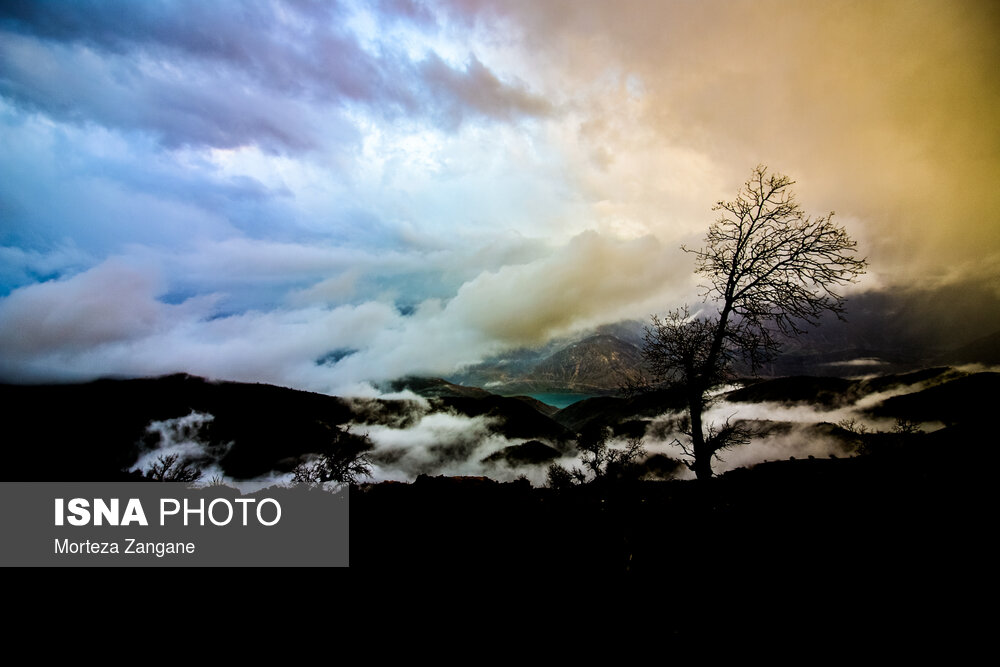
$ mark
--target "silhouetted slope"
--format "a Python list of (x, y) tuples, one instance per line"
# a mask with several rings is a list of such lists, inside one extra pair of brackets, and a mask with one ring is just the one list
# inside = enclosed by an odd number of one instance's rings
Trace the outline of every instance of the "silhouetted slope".
[[(531, 488), (527, 482), (501, 484), (485, 478), (418, 477), (414, 484), (364, 484), (351, 492), (351, 568), (385, 575), (404, 567), (422, 577), (432, 573), (526, 573), (558, 576), (626, 573), (658, 581), (688, 560), (717, 574), (739, 557), (741, 572), (756, 577), (767, 567), (786, 573), (796, 567), (813, 577), (860, 569), (865, 576), (885, 568), (932, 566), (950, 556), (984, 552), (990, 525), (984, 521), (992, 452), (995, 439), (985, 417), (1000, 389), (1000, 373), (977, 373), (885, 401), (882, 410), (923, 419), (950, 417), (962, 423), (928, 434), (879, 434), (865, 457), (772, 462), (730, 472), (712, 481), (644, 482), (629, 480), (573, 487), (562, 492)], [(212, 382), (181, 375), (155, 379), (106, 381), (75, 385), (0, 387), (7, 423), (2, 480), (111, 480), (132, 463), (148, 422), (183, 416), (194, 410), (214, 415), (204, 435), (214, 441), (234, 443), (225, 462), (226, 474), (247, 476), (286, 466), (327, 439), (332, 426), (359, 418), (398, 425), (409, 423), (412, 405), (402, 401), (350, 400), (264, 385)], [(435, 408), (470, 415), (493, 415), (513, 438), (544, 431), (555, 437), (606, 424), (623, 433), (644, 418), (682, 407), (681, 393), (674, 391), (623, 398), (592, 398), (557, 412), (558, 424), (522, 401), (513, 398), (454, 396), (429, 399)], [(543, 463), (560, 452), (537, 439), (507, 448), (489, 458), (514, 462)], [(948, 372), (934, 369), (868, 384), (881, 387), (940, 381)], [(828, 384), (792, 382), (783, 396), (802, 395), (803, 388), (829, 392)], [(660, 455), (647, 463), (669, 476), (678, 463)], [(822, 433), (837, 435), (837, 427), (821, 425)]]
[(574, 433), (581, 431), (587, 424), (595, 420), (606, 422), (617, 421), (628, 409), (624, 399), (617, 397), (594, 397), (574, 403), (558, 411), (554, 417), (556, 421)]
[[(840, 574), (867, 585), (869, 577), (886, 573), (911, 578), (918, 567), (923, 581), (933, 569), (986, 545), (985, 523), (968, 530), (955, 516), (967, 516), (975, 496), (920, 458), (901, 461), (892, 456), (858, 459), (826, 459), (775, 462), (733, 472), (712, 481), (675, 481), (584, 485), (557, 491), (531, 488), (524, 484), (500, 484), (478, 478), (419, 478), (416, 483), (364, 485), (351, 498), (351, 567), (372, 574), (396, 571), (405, 552), (405, 567), (423, 576), (491, 573), (554, 577), (608, 575), (626, 575), (659, 581), (679, 566), (710, 574), (708, 578), (687, 582), (693, 592), (740, 560), (734, 576), (772, 583), (767, 577), (793, 577), (811, 587)], [(725, 578), (712, 586), (732, 586)]]
[(597, 397), (583, 400), (566, 407), (555, 414), (554, 419), (572, 432), (577, 433), (597, 425), (611, 427), (616, 433), (624, 435), (642, 435), (642, 432), (637, 432), (633, 425), (645, 425), (640, 420), (657, 416), (669, 411), (682, 410), (684, 403), (683, 391), (673, 388), (638, 394), (629, 398), (615, 397)]
[[(2, 480), (114, 480), (134, 466), (144, 448), (153, 449), (159, 444), (159, 435), (146, 431), (150, 422), (179, 419), (194, 412), (211, 415), (196, 434), (197, 440), (220, 454), (218, 462), (227, 477), (244, 480), (272, 472), (289, 472), (305, 454), (323, 450), (333, 436), (335, 427), (349, 423), (378, 424), (401, 430), (413, 426), (422, 414), (411, 401), (341, 398), (261, 384), (209, 381), (186, 374), (149, 379), (105, 380), (82, 384), (50, 385), (0, 385), (0, 397), (9, 420)], [(432, 411), (447, 411), (470, 417), (488, 416), (494, 419), (493, 430), (507, 437), (562, 442), (571, 437), (567, 430), (547, 416), (555, 410), (529, 398), (503, 398), (475, 388), (458, 387), (442, 380), (426, 380), (419, 389), (438, 397), (429, 399)], [(193, 460), (196, 465), (209, 461)]]
[(724, 399), (731, 402), (749, 402), (753, 403), (768, 402), (806, 404), (817, 404), (826, 407), (833, 407), (845, 404), (850, 400), (849, 392), (854, 383), (841, 378), (798, 376), (761, 381), (727, 393)]
[(548, 462), (561, 456), (558, 450), (537, 440), (532, 440), (521, 444), (509, 446), (482, 459), (487, 462), (505, 462), (512, 465), (529, 464), (539, 464)]
[(747, 402), (751, 403), (768, 402), (804, 405), (808, 404), (831, 408), (848, 405), (870, 394), (897, 389), (902, 390), (912, 386), (915, 392), (921, 388), (944, 383), (966, 375), (949, 367), (938, 367), (919, 370), (903, 374), (892, 374), (857, 380), (823, 376), (796, 376), (754, 381), (739, 389), (728, 392), (724, 397), (728, 402)]
[(433, 378), (414, 376), (407, 377), (395, 380), (389, 383), (388, 389), (393, 392), (408, 390), (414, 393), (427, 398), (443, 398), (462, 397), (483, 398), (493, 395), (492, 393), (477, 387), (466, 386), (452, 383), (440, 378)]
[(537, 411), (550, 418), (554, 417), (559, 410), (559, 408), (548, 404), (529, 396), (518, 395), (508, 397), (510, 398), (521, 401), (527, 404)]
[(965, 374), (951, 368), (945, 366), (922, 369), (904, 374), (895, 374), (883, 375), (858, 381), (856, 383), (855, 393), (861, 395), (889, 390), (894, 388), (918, 385), (928, 386), (945, 382), (962, 376)]
[(976, 363), (990, 365), (1000, 365), (1000, 331), (978, 339), (957, 349), (942, 355), (939, 359), (939, 363), (948, 364), (971, 364)]
[(488, 416), (497, 418), (499, 422), (498, 432), (509, 438), (534, 438), (558, 441), (567, 439), (570, 435), (563, 426), (536, 409), (530, 404), (518, 398), (491, 395), (482, 398), (466, 397), (451, 397), (436, 399), (434, 405), (445, 408), (469, 417)]
[[(183, 374), (154, 379), (104, 380), (84, 384), (33, 386), (0, 385), (0, 396), (9, 420), (2, 480), (113, 480), (135, 465), (143, 448), (154, 449), (160, 436), (145, 430), (152, 421), (174, 420), (196, 412), (211, 415), (196, 434), (198, 441), (214, 447), (224, 474), (237, 480), (291, 470), (304, 454), (323, 450), (340, 424), (377, 424), (392, 429), (407, 429), (417, 424), (430, 411), (469, 417), (489, 417), (488, 432), (516, 440), (536, 440), (561, 452), (570, 451), (576, 434), (607, 426), (618, 437), (644, 437), (653, 417), (684, 410), (684, 395), (678, 388), (628, 397), (588, 398), (556, 412), (532, 399), (504, 397), (435, 380), (425, 381), (424, 390), (443, 394), (424, 402), (372, 399), (345, 399), (266, 385), (208, 381)], [(909, 391), (868, 408), (874, 416), (981, 426), (1000, 392), (1000, 373), (980, 373), (967, 376), (942, 367), (905, 374), (860, 380), (798, 377), (759, 382), (728, 394), (730, 401), (770, 401), (827, 407), (843, 407), (875, 391)], [(658, 439), (667, 438), (676, 426), (663, 423)], [(778, 433), (779, 424), (757, 422), (767, 433)], [(815, 431), (818, 437), (848, 435)], [(506, 452), (518, 460), (521, 452), (515, 449)], [(809, 437), (814, 430), (802, 431), (800, 437)]]
[(204, 440), (217, 444), (234, 443), (220, 462), (226, 474), (239, 479), (264, 474), (273, 468), (290, 470), (297, 456), (314, 450), (330, 438), (330, 428), (350, 420), (352, 411), (344, 401), (334, 397), (266, 385), (208, 381), (188, 375), (174, 375), (155, 379), (101, 380), (86, 384), (60, 385), (0, 386), (0, 400), (10, 416), (2, 478), (9, 480), (63, 481), (74, 480), (89, 481), (115, 479), (120, 471), (137, 463), (140, 443), (155, 444), (145, 427), (151, 422), (177, 418), (196, 412), (211, 414), (215, 418), (205, 426)]
[[(426, 398), (472, 398), (479, 399), (499, 396), (498, 395), (477, 387), (473, 387), (452, 383), (440, 378), (433, 378), (414, 376), (409, 376), (392, 381), (388, 386), (389, 390), (395, 392), (407, 390)], [(528, 396), (510, 396), (509, 398), (517, 399), (548, 417), (553, 416), (559, 409)]]
[[(113, 479), (136, 464), (142, 446), (155, 447), (158, 437), (145, 431), (150, 422), (181, 418), (195, 411), (213, 416), (198, 434), (199, 440), (217, 448), (229, 448), (218, 462), (226, 475), (238, 479), (252, 478), (272, 471), (289, 472), (303, 454), (320, 451), (332, 436), (334, 427), (351, 422), (384, 424), (393, 428), (405, 428), (413, 424), (413, 406), (404, 401), (341, 398), (260, 384), (209, 381), (183, 374), (159, 378), (128, 380), (104, 380), (76, 385), (0, 386), (0, 400), (21, 429), (10, 429), (5, 442), (7, 455), (2, 474), (7, 480), (88, 480)], [(443, 381), (428, 381), (423, 388), (444, 395), (431, 399), (432, 410), (445, 410), (472, 417), (486, 415), (496, 419), (496, 430), (509, 438), (540, 438), (556, 442), (568, 439), (567, 431), (533, 406), (534, 401), (496, 396), (474, 388), (459, 388)]]
[(997, 405), (997, 398), (1000, 394), (1000, 373), (977, 373), (963, 377), (913, 393), (892, 397), (871, 409), (872, 414), (908, 419), (920, 422), (927, 421), (940, 421), (948, 424), (985, 422), (990, 420)]

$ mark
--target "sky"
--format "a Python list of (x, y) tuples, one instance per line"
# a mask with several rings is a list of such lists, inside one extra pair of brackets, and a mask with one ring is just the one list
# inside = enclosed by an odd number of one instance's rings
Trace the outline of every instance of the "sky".
[(409, 374), (446, 375), (489, 356), (627, 318), (644, 318), (700, 299), (692, 259), (680, 246), (698, 247), (719, 201), (732, 199), (757, 163), (794, 178), (796, 198), (812, 216), (834, 212), (869, 260), (869, 271), (850, 291), (891, 293), (970, 284), (1000, 296), (1000, 76), (1000, 5), (994, 2), (795, 0), (562, 0), (201, 1), (80, 2), (0, 3), (0, 378), (17, 382), (184, 373), (344, 394), (372, 393), (371, 383)]

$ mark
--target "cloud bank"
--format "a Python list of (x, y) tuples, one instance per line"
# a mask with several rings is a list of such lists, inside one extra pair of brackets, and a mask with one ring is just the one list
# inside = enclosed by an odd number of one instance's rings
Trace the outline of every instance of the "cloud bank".
[(1000, 293), (1000, 131), (993, 119), (999, 100), (996, 3), (826, 2), (600, 2), (338, 1), (108, 3), (96, 0), (76, 3), (5, 3), (0, 9), (0, 373), (8, 381), (187, 372), (221, 378), (270, 382), (315, 390), (366, 392), (368, 383), (408, 373), (446, 374), (496, 352), (628, 317), (642, 318), (698, 299), (690, 260), (678, 247), (697, 245), (712, 218), (712, 203), (732, 197), (754, 164), (764, 162), (796, 179), (800, 202), (815, 215), (834, 210), (869, 258), (872, 272), (855, 290), (960, 289), (974, 279), (978, 291)]

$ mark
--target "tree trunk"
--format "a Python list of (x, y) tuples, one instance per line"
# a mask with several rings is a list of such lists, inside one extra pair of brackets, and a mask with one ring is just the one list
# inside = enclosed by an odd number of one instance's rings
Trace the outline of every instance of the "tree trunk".
[(695, 391), (689, 395), (688, 403), (691, 426), (692, 448), (694, 456), (693, 469), (698, 480), (707, 480), (712, 478), (712, 458), (713, 452), (709, 451), (709, 446), (705, 441), (702, 420), (703, 398), (701, 392)]
[(702, 419), (705, 395), (718, 376), (716, 369), (721, 355), (728, 321), (733, 309), (732, 287), (727, 291), (725, 304), (720, 314), (720, 318), (715, 331), (707, 359), (701, 373), (688, 375), (698, 378), (691, 384), (688, 400), (692, 434), (692, 447), (694, 455), (694, 471), (698, 480), (708, 480), (712, 478), (712, 459), (714, 452), (705, 440)]

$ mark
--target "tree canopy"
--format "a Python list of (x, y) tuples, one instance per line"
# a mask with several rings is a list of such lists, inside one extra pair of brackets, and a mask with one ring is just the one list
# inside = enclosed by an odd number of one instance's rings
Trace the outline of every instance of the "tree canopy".
[(645, 335), (644, 358), (655, 381), (683, 383), (687, 391), (689, 447), (681, 443), (692, 460), (691, 466), (699, 478), (711, 477), (711, 458), (721, 449), (748, 441), (747, 433), (736, 425), (704, 425), (702, 418), (710, 390), (728, 377), (733, 361), (742, 357), (755, 372), (763, 362), (779, 351), (782, 338), (804, 333), (807, 327), (817, 325), (824, 312), (843, 316), (845, 299), (840, 289), (864, 273), (867, 260), (855, 257), (856, 243), (843, 228), (833, 222), (833, 212), (816, 218), (807, 216), (794, 197), (792, 180), (758, 165), (733, 201), (721, 201), (712, 209), (720, 214), (706, 234), (703, 248), (682, 248), (695, 256), (695, 272), (705, 278), (703, 297), (717, 307), (714, 314), (709, 307), (692, 316), (688, 307), (671, 312), (664, 320), (654, 315)]

